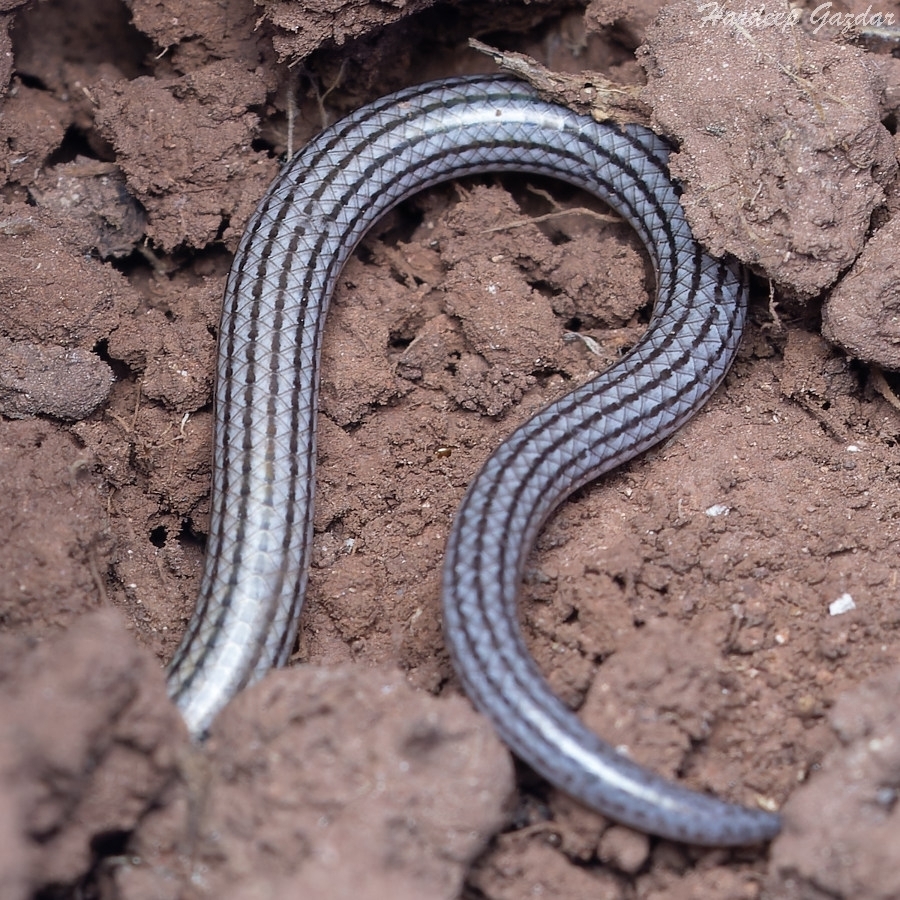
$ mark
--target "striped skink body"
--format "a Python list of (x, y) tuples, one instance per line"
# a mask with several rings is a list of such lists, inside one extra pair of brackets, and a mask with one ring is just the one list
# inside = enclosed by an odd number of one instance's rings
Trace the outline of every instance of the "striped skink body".
[(525, 561), (544, 521), (567, 494), (668, 436), (696, 412), (724, 377), (737, 349), (745, 317), (746, 288), (738, 271), (705, 255), (694, 241), (667, 172), (666, 146), (646, 128), (605, 126), (539, 100), (527, 85), (505, 78), (463, 78), (407, 89), (368, 105), (323, 132), (287, 165), (259, 205), (238, 248), (225, 293), (217, 377), (214, 476), (208, 556), (197, 607), (169, 669), (169, 686), (193, 735), (200, 738), (228, 699), (272, 667), (285, 663), (296, 639), (312, 539), (316, 414), (322, 332), (327, 306), (342, 266), (368, 228), (395, 204), (421, 189), (462, 175), (499, 171), (538, 173), (564, 180), (603, 198), (633, 225), (648, 249), (657, 274), (657, 295), (650, 329), (637, 346), (612, 369), (548, 407), (515, 432), (493, 455), (470, 487), (452, 529), (443, 576), (445, 637), (465, 691), (515, 753), (555, 784), (604, 814), (647, 832), (698, 844), (727, 845), (764, 841), (778, 832), (778, 816), (738, 807), (669, 783), (633, 763), (596, 737), (555, 697), (525, 647), (517, 621), (516, 599)]

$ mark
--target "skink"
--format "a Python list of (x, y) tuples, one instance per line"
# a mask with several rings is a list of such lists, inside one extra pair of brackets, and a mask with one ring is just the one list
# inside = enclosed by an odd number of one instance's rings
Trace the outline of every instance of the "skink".
[(722, 380), (736, 353), (746, 315), (746, 286), (739, 269), (708, 257), (694, 241), (667, 170), (667, 148), (644, 127), (603, 125), (541, 100), (527, 85), (507, 78), (469, 77), (405, 89), (366, 106), (324, 131), (288, 164), (264, 196), (241, 241), (227, 282), (218, 356), (212, 508), (206, 565), (197, 606), (169, 669), (169, 687), (193, 735), (201, 739), (218, 711), (241, 689), (287, 659), (295, 640), (305, 592), (312, 537), (316, 418), (321, 343), (325, 314), (341, 268), (368, 228), (405, 197), (440, 182), (474, 173), (514, 171), (553, 176), (603, 198), (635, 228), (651, 256), (658, 280), (651, 326), (636, 347), (611, 369), (540, 412), (502, 444), (472, 483), (452, 527), (443, 574), (444, 633), (457, 673), (469, 696), (515, 753), (554, 784), (604, 814), (640, 830), (695, 844), (734, 845), (768, 840), (779, 831), (780, 817), (764, 810), (739, 807), (670, 783), (630, 761), (594, 735), (552, 692), (524, 645), (515, 607), (525, 561), (545, 520), (569, 493), (670, 435), (699, 409)]

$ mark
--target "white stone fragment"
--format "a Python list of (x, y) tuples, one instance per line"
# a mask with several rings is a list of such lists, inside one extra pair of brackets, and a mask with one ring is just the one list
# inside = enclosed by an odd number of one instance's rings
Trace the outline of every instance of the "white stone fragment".
[(856, 608), (856, 605), (852, 597), (849, 593), (844, 593), (829, 605), (829, 613), (833, 616), (844, 614)]

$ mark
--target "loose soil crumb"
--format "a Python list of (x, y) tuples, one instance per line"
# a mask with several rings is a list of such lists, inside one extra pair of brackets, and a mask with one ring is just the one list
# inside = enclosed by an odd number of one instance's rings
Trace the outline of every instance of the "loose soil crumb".
[(78, 348), (71, 349), (35, 344), (25, 341), (11, 342), (0, 336), (0, 413), (10, 418), (20, 418), (43, 414), (58, 419), (80, 420), (87, 417), (108, 397), (114, 377), (108, 365), (94, 354)]
[[(886, 259), (897, 209), (897, 70), (889, 56), (802, 25), (786, 33), (702, 22), (694, 5), (592, 3), (585, 16), (548, 2), (520, 7), (344, 4), (329, 11), (285, 2), (150, 0), (0, 2), (3, 189), (0, 195), (0, 349), (7, 358), (0, 391), (23, 372), (0, 426), (0, 609), (2, 657), (0, 872), (4, 896), (155, 898), (284, 896), (557, 897), (775, 900), (896, 896), (895, 724), (887, 706), (897, 694), (900, 419), (889, 384), (820, 337), (818, 293), (839, 283), (825, 311), (826, 335), (858, 356), (891, 368), (896, 288)], [(674, 163), (694, 226), (710, 248), (730, 251), (756, 269), (752, 322), (735, 367), (706, 409), (668, 442), (574, 496), (547, 525), (528, 564), (520, 612), (531, 650), (556, 691), (604, 736), (656, 770), (733, 801), (785, 809), (786, 831), (770, 848), (701, 851), (636, 834), (586, 810), (519, 767), (516, 797), (509, 803), (510, 759), (460, 695), (440, 631), (439, 574), (448, 528), (468, 482), (500, 440), (534, 412), (618, 359), (641, 336), (653, 287), (650, 266), (630, 229), (582, 194), (529, 177), (467, 179), (414, 198), (376, 226), (341, 275), (325, 335), (314, 561), (295, 666), (268, 678), (224, 712), (205, 748), (192, 747), (164, 691), (162, 664), (172, 655), (198, 592), (208, 515), (213, 364), (223, 283), (243, 225), (284, 156), (343, 113), (403, 85), (492, 67), (466, 44), (472, 35), (560, 70), (641, 83), (639, 46), (655, 121), (681, 145)]]
[[(900, 781), (900, 723), (897, 711), (897, 698), (900, 691), (900, 669), (895, 668), (840, 696), (828, 718), (841, 743), (826, 756), (816, 777), (795, 792), (786, 806), (790, 826), (774, 847), (770, 885), (771, 895), (787, 898), (809, 898), (852, 897), (861, 900), (886, 900), (900, 895), (900, 875), (895, 864), (898, 817), (897, 786)], [(837, 823), (853, 821), (857, 827), (848, 830)]]
[(828, 297), (823, 308), (823, 334), (855, 357), (893, 371), (900, 371), (900, 263), (897, 258), (897, 248), (900, 244), (900, 219), (892, 218), (870, 240), (851, 271)]
[(118, 614), (108, 610), (82, 616), (68, 631), (28, 650), (10, 635), (3, 635), (3, 655), (0, 754), (4, 801), (13, 850), (3, 868), (4, 896), (29, 896), (36, 885), (75, 884), (92, 868), (98, 844), (132, 832), (150, 809), (173, 800), (179, 777), (178, 755), (189, 750), (187, 730), (167, 698), (164, 679), (155, 659), (132, 639)]

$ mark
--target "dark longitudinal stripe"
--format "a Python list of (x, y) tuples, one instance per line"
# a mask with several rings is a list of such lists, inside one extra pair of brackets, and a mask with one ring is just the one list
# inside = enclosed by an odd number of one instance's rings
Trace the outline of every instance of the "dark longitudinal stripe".
[[(571, 493), (570, 486), (577, 486), (579, 482), (568, 471), (581, 465), (585, 455), (594, 451), (595, 447), (586, 447), (577, 454), (569, 456), (563, 465), (556, 468), (553, 474), (553, 484), (540, 485), (554, 504), (559, 493)], [(652, 419), (705, 380), (718, 361), (719, 354), (710, 358), (691, 380), (684, 382), (676, 394), (667, 394), (645, 417)], [(522, 490), (518, 490), (508, 505), (504, 526), (509, 530), (515, 512), (525, 513), (529, 520), (540, 514), (534, 509), (524, 509), (522, 502)], [(528, 472), (521, 480), (520, 484), (530, 483), (545, 465), (553, 450), (548, 449), (534, 460)], [(609, 444), (635, 428), (636, 419), (632, 417), (606, 432)], [(719, 309), (711, 307), (702, 331), (698, 332), (692, 343), (694, 351), (709, 333), (714, 319), (722, 313)], [(510, 565), (520, 576), (524, 558), (510, 560), (505, 557), (506, 544), (501, 547), (500, 570), (504, 571)], [(482, 550), (487, 534), (484, 525), (489, 519), (482, 513), (479, 517), (477, 552)], [(545, 707), (547, 715), (555, 720), (560, 730), (566, 727), (565, 720), (559, 717), (559, 705), (553, 704)], [(514, 647), (495, 640), (492, 647), (498, 658), (509, 657)], [(595, 413), (574, 427), (570, 427), (569, 435), (576, 430), (584, 431), (590, 427), (590, 421), (602, 418), (601, 413)], [(716, 289), (717, 297), (721, 297), (721, 288), (729, 272), (720, 266)], [(495, 478), (492, 488), (486, 495), (485, 506), (490, 506), (501, 479)], [(514, 677), (520, 690), (526, 690), (527, 686), (519, 679), (514, 668), (510, 668), (504, 675)], [(474, 653), (476, 641), (472, 632), (466, 627), (465, 632), (468, 645)], [(727, 335), (729, 343), (733, 337), (734, 318), (730, 317)], [(502, 684), (494, 680), (494, 686), (500, 696), (504, 693)], [(508, 441), (503, 447), (510, 447), (508, 455), (514, 455), (515, 451)], [(452, 565), (460, 565), (462, 562), (457, 555)], [(557, 490), (557, 484), (566, 485), (563, 492)], [(558, 441), (552, 449), (558, 450), (563, 441)], [(488, 617), (490, 611), (485, 608), (482, 613)], [(497, 476), (502, 475), (502, 470), (495, 470)], [(486, 585), (482, 584), (480, 590), (485, 591)]]
[(734, 354), (744, 316), (744, 286), (728, 267), (713, 267), (690, 236), (665, 169), (667, 152), (655, 136), (632, 126), (620, 132), (542, 104), (527, 87), (509, 79), (465, 78), (401, 91), (353, 114), (321, 134), (283, 171), (256, 211), (232, 267), (221, 328), (215, 475), (209, 557), (196, 612), (170, 670), (170, 687), (193, 733), (200, 737), (228, 698), (269, 666), (286, 660), (296, 633), (309, 562), (314, 482), (314, 411), (324, 315), (341, 267), (357, 241), (381, 214), (413, 192), (455, 176), (492, 170), (537, 172), (558, 177), (598, 194), (636, 226), (657, 266), (657, 291), (650, 331), (632, 352), (608, 372), (559, 401), (527, 423), (493, 455), (471, 487), (451, 533), (444, 576), (446, 638), (462, 682), (515, 751), (545, 776), (607, 814), (656, 833), (701, 843), (739, 843), (765, 839), (778, 829), (778, 817), (734, 807), (678, 788), (629, 763), (587, 730), (553, 695), (524, 646), (515, 617), (516, 586), (527, 551), (544, 519), (565, 493), (672, 431), (700, 406), (722, 377)]
[[(476, 518), (475, 539), (475, 558), (483, 557), (490, 530), (500, 525), (503, 534), (513, 531), (513, 518), (521, 515), (523, 494), (530, 489), (537, 475), (545, 470), (549, 459), (580, 433), (596, 430), (602, 421), (634, 408), (638, 387), (626, 394), (613, 393), (613, 399), (586, 416), (582, 413), (577, 398), (587, 391), (600, 398), (609, 393), (609, 388), (633, 377), (637, 369), (650, 369), (661, 351), (660, 347), (634, 365), (629, 364), (637, 352), (637, 348), (616, 367), (619, 379), (609, 379), (605, 373), (579, 391), (574, 392), (551, 406), (542, 416), (539, 427), (532, 420), (520, 428), (492, 454), (484, 468), (494, 476), (490, 479), (485, 478), (485, 490), (477, 496), (480, 513)], [(541, 506), (526, 510), (525, 528), (530, 528), (534, 518), (542, 518), (546, 509), (555, 506), (561, 498), (554, 484), (567, 485), (567, 494), (581, 486), (580, 480), (569, 475), (569, 470), (581, 466), (585, 452), (597, 452), (596, 441), (580, 453), (569, 456), (553, 473), (553, 481), (540, 485)], [(488, 514), (503, 484), (503, 461), (523, 456), (525, 449), (533, 441), (535, 428), (542, 432), (556, 435), (552, 442), (529, 454), (530, 466), (513, 487), (511, 496), (500, 511), (501, 523)], [(514, 571), (520, 577), (525, 549), (523, 544), (502, 542), (499, 546), (498, 571)], [(602, 428), (602, 442), (609, 447), (623, 434), (630, 433), (643, 418), (652, 419), (654, 415), (641, 411), (613, 426)], [(648, 384), (640, 387), (648, 393), (658, 390), (663, 383), (672, 377), (672, 368), (659, 366)], [(696, 245), (689, 297), (694, 298), (700, 286), (699, 277), (702, 250)], [(679, 366), (688, 361), (691, 352), (705, 338), (711, 323), (708, 316), (706, 328), (695, 336), (690, 347), (682, 352)], [(478, 592), (483, 595), (489, 590), (484, 578), (495, 579), (495, 574), (485, 572), (483, 567), (476, 570)], [(499, 659), (509, 652), (490, 628), (484, 630), (493, 638), (493, 648)], [(611, 450), (606, 456), (598, 454), (595, 469), (613, 464), (615, 458)], [(448, 565), (460, 566), (459, 544), (455, 544)], [(460, 507), (460, 515), (464, 514), (476, 497), (469, 492)], [(493, 616), (484, 606), (481, 611), (482, 629)], [(662, 404), (670, 405), (675, 398), (664, 392)], [(468, 648), (474, 653), (475, 647), (471, 634), (467, 631)], [(689, 302), (677, 323), (681, 325), (690, 308)], [(696, 383), (695, 378), (683, 386), (682, 394)], [(659, 320), (663, 310), (654, 309), (654, 322)], [(670, 337), (662, 342), (666, 349), (671, 342)], [(678, 256), (673, 243), (669, 249)], [(717, 310), (710, 309), (711, 316), (717, 315)]]
[[(269, 208), (268, 195), (256, 213), (243, 239), (233, 264), (225, 299), (223, 318), (224, 328), (219, 333), (219, 357), (224, 366), (220, 374), (223, 390), (221, 402), (216, 400), (218, 455), (221, 460), (213, 474), (218, 488), (212, 495), (211, 510), (210, 549), (196, 608), (180, 645), (169, 667), (170, 684), (177, 686), (172, 695), (175, 700), (188, 689), (202, 668), (202, 661), (211, 649), (209, 642), (202, 649), (199, 666), (195, 661), (188, 672), (181, 673), (204, 625), (211, 617), (210, 608), (215, 606), (218, 598), (216, 591), (224, 555), (221, 551), (222, 535), (220, 525), (224, 516), (224, 506), (230, 494), (234, 467), (231, 461), (231, 443), (228, 438), (231, 426), (236, 383), (233, 364), (236, 352), (236, 314), (244, 283), (248, 274), (248, 258), (258, 244), (258, 234)], [(224, 615), (224, 610), (219, 613), (219, 621)]]
[[(636, 382), (628, 393), (615, 395), (612, 401), (602, 405), (587, 416), (579, 415), (567, 402), (562, 405), (569, 408), (564, 414), (557, 413), (550, 424), (558, 424), (562, 416), (573, 416), (564, 429), (559, 429), (556, 439), (533, 455), (529, 469), (517, 484), (503, 522), (508, 532), (513, 511), (520, 505), (522, 496), (530, 488), (535, 477), (546, 466), (548, 459), (564, 446), (587, 432), (602, 434), (602, 443), (609, 446), (623, 435), (635, 431), (642, 420), (654, 421), (656, 416), (636, 407), (641, 394), (662, 396), (657, 413), (669, 407), (696, 384), (708, 370), (710, 363), (697, 375), (681, 383), (678, 392), (660, 391), (666, 383), (674, 383), (673, 374), (692, 360), (698, 347), (706, 341), (714, 322), (721, 313), (717, 308), (710, 308), (704, 325), (694, 333), (689, 344), (683, 347), (679, 357), (673, 366), (654, 366), (661, 355), (671, 349), (673, 339), (670, 332), (650, 354), (642, 355), (638, 363), (630, 366), (631, 355), (623, 360), (620, 366), (623, 373), (618, 384), (635, 375), (641, 369), (653, 373), (649, 381)], [(696, 244), (694, 267), (688, 302), (676, 323), (682, 326), (700, 287), (699, 268), (703, 253)], [(572, 491), (581, 485), (569, 472), (580, 464), (582, 453), (569, 457), (558, 470), (557, 480), (571, 483)], [(508, 443), (512, 455), (519, 454), (530, 437), (527, 430), (517, 441), (515, 434)], [(632, 411), (632, 415), (613, 427), (599, 428), (605, 419), (613, 419), (620, 413)], [(613, 380), (607, 381), (601, 376), (597, 379), (598, 391), (607, 391)], [(505, 568), (508, 543), (501, 546), (501, 569)]]
[[(428, 155), (416, 153), (416, 145), (433, 139), (438, 130), (423, 128), (418, 139), (391, 143), (386, 150), (372, 160), (333, 202), (332, 210), (343, 209), (366, 185), (376, 180), (380, 196), (392, 198), (392, 205), (396, 205), (408, 194), (441, 181), (464, 174), (466, 167), (453, 163), (463, 154), (483, 149), (483, 144), (476, 142), (461, 144)], [(315, 281), (319, 292), (317, 308), (321, 305), (324, 314), (329, 292), (345, 255), (352, 250), (349, 236), (361, 232), (360, 223), (373, 220), (371, 209), (362, 207), (347, 224), (343, 232), (342, 252), (328, 255), (326, 267), (308, 266), (300, 291), (301, 305), (295, 340), (296, 353), (295, 370), (300, 378), (299, 359), (302, 353), (302, 333), (306, 326), (306, 311)], [(659, 200), (631, 166), (622, 163), (623, 181), (627, 178), (654, 210), (666, 239), (667, 248), (675, 254), (675, 237)], [(301, 209), (308, 216), (322, 201), (326, 188), (332, 186), (337, 174), (350, 168), (350, 157), (360, 155), (360, 147), (354, 147), (349, 155), (339, 159)], [(605, 192), (613, 205), (637, 219), (639, 212), (618, 184), (595, 175), (595, 188)], [(561, 152), (556, 155), (556, 165), (541, 167), (542, 174), (565, 176), (568, 164), (579, 162), (584, 154)], [(376, 179), (388, 160), (404, 156), (414, 160), (406, 169), (395, 172), (390, 179)], [(573, 140), (581, 140), (592, 150), (608, 162), (619, 161), (609, 148), (572, 133)], [(501, 141), (491, 145), (491, 156), (528, 149), (534, 145)], [(279, 221), (297, 204), (297, 186), (285, 196), (278, 214)], [(310, 252), (314, 259), (322, 258), (325, 245), (332, 239), (330, 233), (324, 230)], [(660, 309), (667, 309), (671, 302), (674, 282), (670, 281), (668, 289), (660, 298)], [(294, 493), (300, 470), (294, 461), (291, 467), (290, 496)], [(294, 264), (295, 246), (285, 254), (281, 265), (285, 271)], [(292, 409), (295, 416), (302, 388), (295, 383)], [(292, 609), (298, 612), (303, 600), (298, 591), (293, 598)], [(421, 171), (441, 170), (440, 178), (422, 177)], [(413, 186), (400, 193), (396, 186), (410, 182)], [(283, 302), (284, 284), (279, 286), (279, 307)], [(432, 113), (440, 106), (433, 104), (424, 109)], [(306, 473), (310, 488), (314, 477), (311, 471)], [(318, 360), (317, 347), (308, 355)], [(383, 138), (387, 130), (383, 129), (375, 134)], [(371, 156), (371, 147), (367, 147), (366, 155)], [(637, 140), (631, 140), (632, 146), (638, 146)], [(483, 160), (478, 167), (483, 168), (487, 163)], [(667, 350), (664, 343), (658, 352)], [(292, 536), (286, 533), (285, 542)]]

